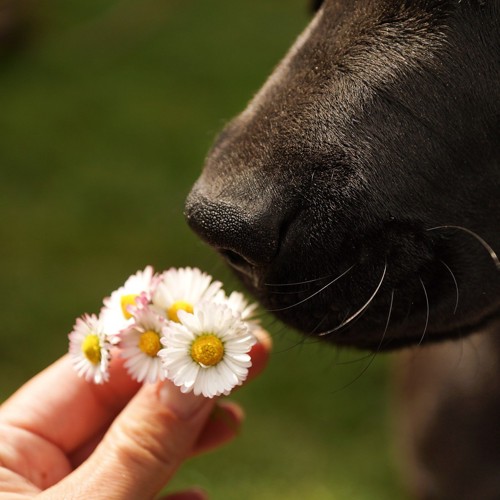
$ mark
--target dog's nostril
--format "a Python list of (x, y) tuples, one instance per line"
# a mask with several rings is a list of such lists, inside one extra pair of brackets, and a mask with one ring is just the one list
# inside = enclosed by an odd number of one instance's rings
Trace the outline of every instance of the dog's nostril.
[(278, 214), (266, 208), (253, 205), (249, 208), (235, 202), (222, 201), (218, 199), (208, 199), (194, 189), (187, 200), (185, 213), (189, 225), (201, 237), (224, 255), (232, 266), (247, 273), (256, 266), (265, 265), (273, 259), (278, 249), (280, 219)]

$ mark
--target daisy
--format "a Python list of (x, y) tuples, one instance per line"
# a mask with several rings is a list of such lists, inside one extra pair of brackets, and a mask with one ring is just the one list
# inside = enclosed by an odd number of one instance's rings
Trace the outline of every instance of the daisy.
[(152, 266), (148, 266), (142, 271), (137, 271), (137, 273), (129, 277), (123, 286), (112, 292), (111, 296), (104, 299), (104, 306), (101, 310), (100, 316), (107, 331), (111, 334), (116, 334), (133, 323), (133, 309), (138, 306), (149, 302), (154, 291), (158, 278), (154, 273)]
[(213, 281), (212, 277), (196, 268), (185, 267), (187, 268), (173, 268), (163, 273), (160, 277), (159, 282), (153, 295), (152, 300), (153, 305), (156, 310), (170, 320), (175, 322), (179, 322), (178, 311), (182, 310), (187, 312), (192, 313), (196, 305), (203, 301), (210, 301), (221, 294), (222, 283), (218, 281)]
[(226, 304), (204, 302), (195, 307), (192, 314), (182, 311), (178, 311), (179, 322), (168, 322), (162, 342), (165, 347), (159, 353), (170, 379), (185, 392), (193, 391), (197, 395), (201, 394), (209, 398), (223, 394), (228, 394), (235, 386), (240, 385), (247, 377), (251, 359), (248, 353), (257, 340), (246, 325)]
[(224, 299), (227, 305), (235, 312), (240, 315), (241, 319), (245, 321), (252, 321), (257, 322), (256, 318), (253, 318), (255, 310), (257, 307), (257, 303), (250, 303), (241, 292), (233, 291), (227, 298), (225, 297)]
[(94, 315), (85, 315), (77, 319), (72, 332), (69, 335), (70, 344), (69, 351), (73, 364), (79, 376), (84, 378), (88, 381), (92, 381), (97, 384), (101, 384), (109, 379), (109, 373), (108, 369), (110, 358), (110, 344), (107, 340), (102, 322)]
[(136, 311), (134, 318), (134, 323), (121, 332), (121, 356), (126, 359), (125, 366), (131, 377), (139, 382), (147, 381), (153, 383), (159, 380), (162, 381), (166, 379), (166, 372), (158, 355), (158, 353), (162, 347), (160, 340), (163, 335), (163, 328), (165, 324), (165, 319), (149, 308), (145, 307)]

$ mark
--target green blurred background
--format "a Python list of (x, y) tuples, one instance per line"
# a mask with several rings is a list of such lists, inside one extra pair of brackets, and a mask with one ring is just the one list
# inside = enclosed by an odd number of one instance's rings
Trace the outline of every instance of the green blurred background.
[[(85, 312), (98, 312), (103, 297), (123, 283), (128, 275), (150, 263), (160, 270), (173, 266), (198, 266), (234, 287), (238, 286), (217, 256), (188, 230), (183, 218), (183, 200), (200, 171), (207, 149), (225, 122), (242, 109), (308, 21), (307, 0), (13, 0), (0, 0), (0, 19), (11, 12), (14, 21), (9, 47), (0, 35), (0, 194), (1, 329), (0, 374), (2, 399), (39, 370), (64, 353), (75, 317)], [(380, 356), (364, 371), (370, 361), (365, 354), (302, 342), (299, 335), (269, 318), (265, 320), (276, 344), (269, 368), (262, 377), (233, 395), (246, 408), (247, 417), (243, 432), (235, 442), (210, 455), (191, 460), (181, 470), (169, 490), (201, 484), (214, 499), (343, 499), (370, 500), (403, 498), (396, 471), (389, 414), (387, 358)]]

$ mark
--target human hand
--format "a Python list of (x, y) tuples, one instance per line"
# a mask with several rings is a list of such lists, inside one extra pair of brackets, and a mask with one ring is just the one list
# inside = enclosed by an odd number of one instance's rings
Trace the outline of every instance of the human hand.
[[(243, 416), (241, 409), (234, 403), (181, 393), (179, 389), (169, 381), (141, 386), (130, 378), (118, 357), (112, 361), (110, 382), (102, 385), (90, 384), (77, 377), (67, 354), (29, 381), (0, 407), (0, 490), (2, 499), (22, 500), (35, 497), (42, 499), (142, 500), (152, 498), (162, 489), (185, 459), (191, 456), (214, 448), (226, 442), (236, 435)], [(255, 332), (259, 340), (250, 353), (253, 365), (249, 374), (250, 379), (261, 372), (266, 364), (270, 348), (270, 339), (264, 331)], [(201, 491), (192, 490), (164, 497), (173, 500), (192, 500), (206, 498)]]

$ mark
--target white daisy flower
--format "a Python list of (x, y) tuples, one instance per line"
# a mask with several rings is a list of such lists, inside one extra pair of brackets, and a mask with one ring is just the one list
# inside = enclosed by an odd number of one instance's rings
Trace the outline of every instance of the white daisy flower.
[(170, 379), (185, 392), (193, 391), (197, 395), (201, 394), (209, 398), (223, 394), (228, 394), (235, 386), (240, 385), (247, 377), (251, 361), (249, 351), (256, 341), (247, 324), (240, 319), (226, 304), (204, 302), (196, 306), (192, 314), (178, 310), (178, 322), (168, 322), (162, 342), (165, 347), (159, 353)]
[(170, 320), (176, 322), (180, 322), (177, 313), (181, 310), (191, 313), (200, 302), (213, 300), (221, 291), (222, 283), (218, 281), (213, 281), (212, 277), (196, 268), (187, 267), (178, 269), (174, 268), (168, 270), (161, 275), (157, 286), (152, 298), (153, 307)]
[(145, 307), (136, 311), (134, 323), (122, 331), (120, 345), (121, 349), (121, 356), (126, 359), (125, 366), (131, 377), (139, 382), (146, 381), (152, 383), (166, 379), (166, 371), (163, 366), (162, 361), (158, 356), (158, 353), (162, 347), (160, 340), (163, 335), (163, 328), (166, 322), (165, 319), (149, 308)]
[(75, 368), (79, 376), (84, 378), (88, 381), (92, 381), (97, 384), (101, 384), (109, 379), (110, 348), (111, 346), (106, 337), (103, 324), (95, 315), (85, 315), (77, 319), (72, 332), (69, 335), (70, 344), (69, 349), (69, 353)]
[(111, 296), (104, 299), (104, 306), (101, 310), (100, 316), (108, 333), (112, 334), (116, 334), (133, 323), (133, 309), (142, 304), (149, 302), (154, 291), (158, 278), (155, 274), (152, 266), (147, 266), (143, 271), (139, 271), (135, 274), (129, 277), (123, 286), (112, 292)]
[(224, 297), (226, 304), (235, 312), (240, 315), (241, 319), (245, 321), (250, 321), (257, 322), (253, 315), (257, 307), (257, 303), (250, 303), (241, 292), (233, 291), (228, 297)]

